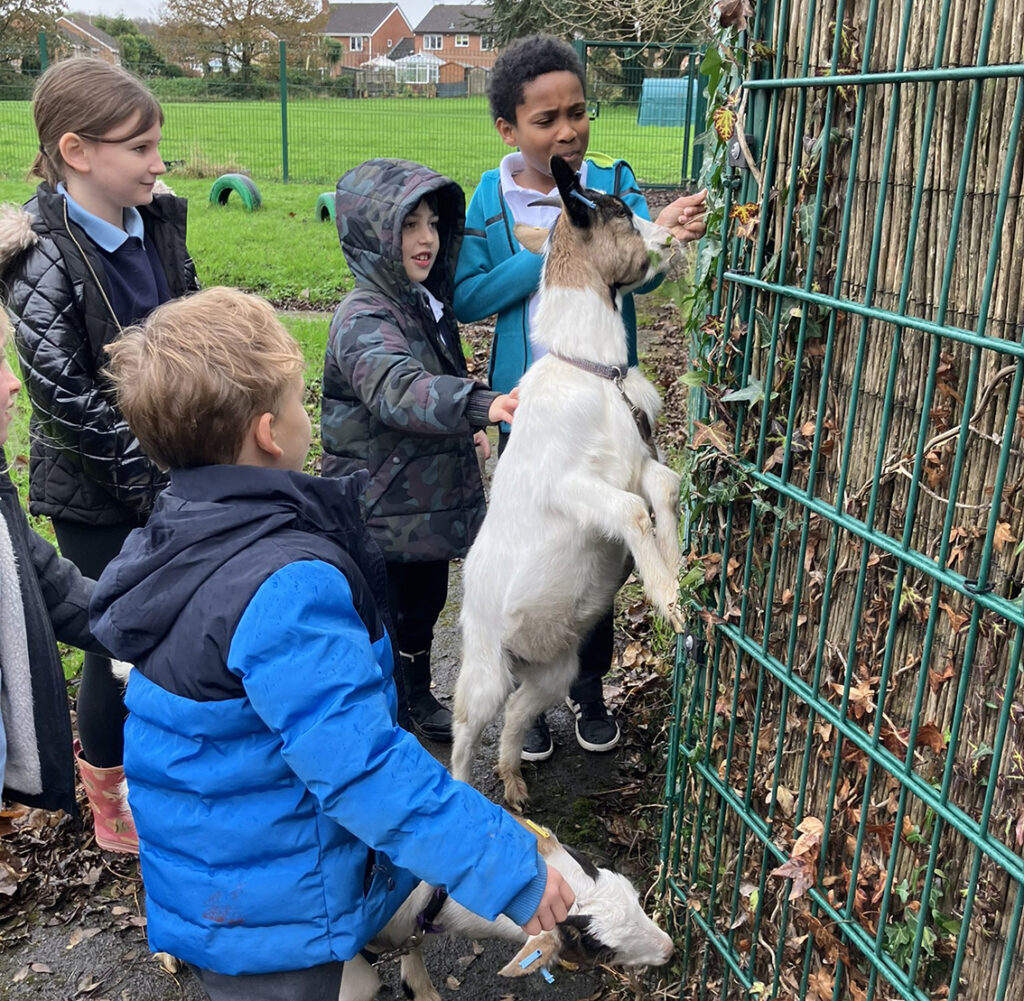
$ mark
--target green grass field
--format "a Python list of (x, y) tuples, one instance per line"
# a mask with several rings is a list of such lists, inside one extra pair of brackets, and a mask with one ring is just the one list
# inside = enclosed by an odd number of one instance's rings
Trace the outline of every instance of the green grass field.
[[(319, 381), (321, 377), (330, 317), (324, 313), (287, 312), (279, 314), (283, 323), (300, 344), (306, 365), (307, 407), (312, 420), (314, 441), (311, 450), (311, 462), (319, 453)], [(5, 449), (10, 473), (17, 487), (23, 503), (27, 510), (28, 482), (29, 424), (29, 403), (23, 392), (19, 396), (15, 417), (10, 426), (8, 439)], [(54, 539), (49, 519), (44, 518), (32, 518), (33, 527), (53, 543)], [(20, 370), (13, 344), (8, 343), (6, 353), (8, 362), (16, 373)]]
[[(324, 310), (333, 309), (352, 285), (333, 224), (319, 222), (314, 213), (318, 194), (328, 189), (326, 185), (267, 183), (260, 184), (264, 207), (255, 213), (247, 212), (234, 195), (224, 207), (209, 204), (210, 181), (179, 179), (171, 174), (166, 179), (176, 192), (189, 200), (188, 243), (203, 286), (225, 284), (252, 290), (276, 302)], [(22, 203), (34, 192), (35, 185), (24, 181), (0, 180), (0, 202)]]
[[(288, 103), (289, 178), (332, 183), (347, 169), (373, 156), (403, 157), (422, 162), (454, 178), (470, 193), (483, 171), (496, 165), (507, 150), (494, 130), (484, 97), (451, 99), (393, 98), (295, 100)], [(283, 178), (280, 104), (270, 101), (164, 102), (165, 121), (162, 148), (166, 160), (182, 160), (216, 174), (228, 169), (247, 169), (257, 181)], [(679, 184), (684, 127), (637, 127), (635, 104), (604, 104), (591, 126), (591, 149), (628, 159), (642, 183)], [(29, 101), (0, 101), (0, 175), (20, 177), (31, 163), (36, 145)]]

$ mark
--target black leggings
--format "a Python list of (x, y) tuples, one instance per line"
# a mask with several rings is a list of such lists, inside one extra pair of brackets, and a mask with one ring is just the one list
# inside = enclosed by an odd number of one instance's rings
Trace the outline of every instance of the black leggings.
[(430, 649), (434, 627), (447, 600), (448, 582), (448, 560), (417, 562), (387, 562), (388, 598), (400, 651), (411, 654)]
[[(123, 687), (113, 676), (110, 660), (97, 654), (85, 653), (77, 700), (77, 721), (83, 756), (87, 762), (98, 767), (119, 767), (123, 760), (123, 727), (127, 712), (123, 700)], [(126, 537), (136, 526), (132, 524), (97, 526), (61, 519), (53, 519), (53, 525), (62, 555), (74, 563), (85, 576), (96, 578), (119, 552)]]

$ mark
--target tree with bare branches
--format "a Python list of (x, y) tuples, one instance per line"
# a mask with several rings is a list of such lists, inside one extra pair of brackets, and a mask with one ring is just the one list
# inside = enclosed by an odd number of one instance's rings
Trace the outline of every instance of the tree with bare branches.
[(4, 52), (15, 51), (26, 46), (35, 44), (38, 32), (52, 29), (56, 18), (64, 12), (65, 4), (59, 0), (0, 0), (0, 39)]
[(519, 37), (542, 31), (568, 38), (581, 37), (589, 39), (647, 43), (675, 43), (692, 41), (706, 33), (710, 4), (705, 0), (491, 0), (489, 16), (477, 20), (482, 32), (491, 36), (499, 46)]
[(252, 66), (262, 52), (272, 48), (276, 54), (277, 40), (289, 41), (317, 28), (319, 20), (324, 16), (319, 0), (167, 0), (161, 35), (164, 39), (176, 37), (187, 42), (187, 47), (204, 57), (199, 60), (207, 64), (213, 59), (219, 60), (224, 74), (230, 73), (232, 67), (237, 66), (243, 78), (248, 78)]

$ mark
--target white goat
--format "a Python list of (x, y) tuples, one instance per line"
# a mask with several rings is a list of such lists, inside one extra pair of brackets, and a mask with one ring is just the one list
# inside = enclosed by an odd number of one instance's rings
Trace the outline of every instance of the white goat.
[(570, 168), (556, 156), (550, 162), (564, 208), (552, 232), (516, 225), (516, 236), (525, 247), (546, 253), (532, 338), (548, 351), (523, 376), (512, 434), (495, 471), (487, 515), (465, 562), (462, 613), (463, 658), (456, 687), (452, 774), (470, 782), (472, 759), (482, 730), (507, 700), (497, 768), (509, 806), (521, 811), (528, 797), (521, 772), (521, 743), (533, 717), (565, 697), (577, 675), (579, 643), (609, 607), (633, 560), (651, 602), (678, 632), (683, 630), (678, 610), (678, 475), (659, 462), (649, 433), (661, 404), (657, 391), (637, 368), (626, 368), (627, 336), (621, 316), (622, 294), (667, 269), (678, 247), (668, 230), (634, 216), (619, 198), (582, 188)]
[[(554, 966), (560, 959), (584, 968), (604, 964), (632, 967), (662, 965), (672, 957), (673, 940), (644, 913), (636, 891), (625, 876), (595, 866), (589, 859), (561, 844), (550, 831), (526, 821), (538, 840), (538, 848), (548, 864), (557, 869), (570, 884), (577, 898), (566, 921), (555, 929), (530, 938), (506, 916), (489, 922), (448, 898), (431, 922), (442, 927), (445, 935), (473, 938), (497, 938), (523, 945), (521, 949), (498, 973), (504, 977), (522, 977)], [(368, 946), (368, 951), (378, 955), (409, 948), (401, 957), (401, 979), (406, 996), (415, 1001), (441, 1001), (423, 962), (422, 948), (441, 939), (439, 934), (418, 935), (419, 918), (435, 890), (425, 883), (418, 886), (387, 925)], [(345, 964), (339, 1001), (373, 1001), (380, 984), (375, 968), (360, 955)], [(535, 953), (540, 953), (534, 961), (526, 961)]]

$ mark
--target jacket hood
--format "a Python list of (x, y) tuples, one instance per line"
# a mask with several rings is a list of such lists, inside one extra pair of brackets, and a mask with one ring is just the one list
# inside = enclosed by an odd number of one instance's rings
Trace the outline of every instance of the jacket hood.
[(337, 183), (335, 198), (336, 219), (342, 250), (357, 284), (368, 285), (399, 302), (415, 302), (415, 288), (405, 272), (402, 260), (402, 224), (406, 216), (426, 194), (434, 194), (437, 200), (440, 245), (437, 259), (424, 285), (443, 303), (450, 304), (453, 292), (455, 268), (462, 239), (465, 217), (465, 198), (461, 186), (427, 167), (407, 160), (378, 158), (366, 161), (343, 175)]
[(12, 262), (25, 251), (35, 244), (38, 238), (33, 228), (33, 216), (26, 207), (7, 203), (0, 206), (0, 273), (5, 272)]
[(145, 527), (132, 531), (118, 557), (103, 572), (91, 599), (90, 614), (93, 634), (123, 660), (138, 661), (162, 641), (199, 586), (242, 550), (281, 530), (291, 529), (325, 536), (351, 554), (364, 544), (359, 499), (369, 478), (363, 471), (343, 478), (321, 478), (293, 472), (224, 465), (171, 471), (170, 486), (161, 495)]

